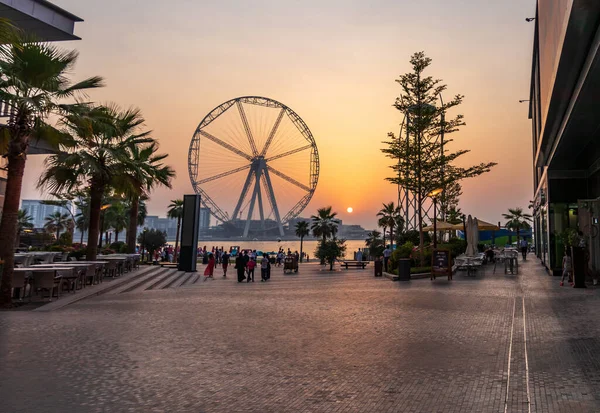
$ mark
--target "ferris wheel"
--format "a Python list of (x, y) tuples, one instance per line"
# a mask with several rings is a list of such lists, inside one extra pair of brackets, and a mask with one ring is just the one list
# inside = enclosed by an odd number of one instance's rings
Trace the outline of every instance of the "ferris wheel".
[(205, 116), (198, 126), (191, 141), (188, 156), (188, 166), (191, 183), (196, 193), (201, 195), (202, 202), (217, 220), (243, 229), (243, 236), (247, 237), (250, 231), (257, 232), (278, 229), (280, 235), (284, 236), (283, 225), (299, 215), (313, 196), (319, 178), (319, 156), (315, 141), (307, 125), (293, 110), (279, 102), (265, 97), (247, 96), (229, 100), (218, 106)]

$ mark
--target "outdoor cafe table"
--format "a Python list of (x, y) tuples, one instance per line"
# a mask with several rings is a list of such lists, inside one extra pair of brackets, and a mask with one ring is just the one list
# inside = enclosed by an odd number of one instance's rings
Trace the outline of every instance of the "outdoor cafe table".
[[(81, 268), (86, 268), (86, 274), (90, 266), (89, 264), (69, 263), (56, 263), (52, 264), (41, 264), (35, 265), (31, 267), (25, 268), (29, 270), (38, 268), (49, 269), (55, 269), (55, 275), (59, 270), (62, 274), (58, 274), (62, 279), (70, 281), (76, 280), (81, 276), (74, 270)], [(70, 272), (70, 274), (64, 274), (64, 272)]]
[[(74, 267), (61, 266), (51, 265), (45, 264), (47, 265), (39, 265), (34, 267), (20, 268), (14, 268), (12, 272), (17, 273), (33, 273), (40, 272), (46, 272), (50, 270), (54, 270), (54, 279), (69, 279), (76, 278), (78, 275), (73, 275), (74, 271)], [(71, 271), (71, 275), (64, 276), (57, 273), (60, 271)], [(15, 287), (16, 289), (20, 287)], [(52, 296), (52, 293), (49, 294)], [(58, 296), (58, 290), (57, 293)]]

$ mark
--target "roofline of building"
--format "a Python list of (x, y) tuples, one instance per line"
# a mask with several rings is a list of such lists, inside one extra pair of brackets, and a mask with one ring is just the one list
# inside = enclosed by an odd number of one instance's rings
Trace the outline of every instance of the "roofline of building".
[(81, 18), (50, 2), (46, 0), (36, 0), (36, 2), (41, 4), (71, 19), (75, 22), (82, 22), (85, 21)]

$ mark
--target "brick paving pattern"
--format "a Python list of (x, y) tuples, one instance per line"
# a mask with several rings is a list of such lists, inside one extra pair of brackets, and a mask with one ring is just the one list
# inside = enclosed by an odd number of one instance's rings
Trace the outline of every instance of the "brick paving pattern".
[(452, 282), (417, 280), (406, 283), (372, 277), (372, 269), (329, 273), (312, 264), (302, 267), (298, 275), (283, 275), (275, 268), (270, 283), (237, 284), (233, 271), (225, 281), (217, 271), (214, 282), (171, 274), (167, 278), (153, 277), (53, 312), (0, 312), (0, 400), (2, 412), (484, 412), (600, 412), (600, 338), (600, 292), (593, 288), (578, 290), (558, 286), (558, 279), (546, 275), (531, 256), (518, 276), (491, 273), (491, 269), (471, 279), (458, 273)]

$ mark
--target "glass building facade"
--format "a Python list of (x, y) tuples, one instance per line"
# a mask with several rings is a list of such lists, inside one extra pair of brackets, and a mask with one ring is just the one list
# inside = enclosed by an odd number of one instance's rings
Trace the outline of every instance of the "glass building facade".
[(535, 192), (533, 205), (536, 240), (536, 253), (542, 263), (552, 273), (559, 274), (565, 247), (561, 239), (567, 228), (582, 232), (591, 252), (590, 266), (594, 270), (600, 269), (600, 239), (598, 235), (598, 223), (600, 188), (600, 118), (598, 114), (600, 107), (597, 97), (600, 90), (600, 37), (600, 3), (581, 0), (538, 0), (533, 51), (529, 116), (532, 121), (533, 171)]

